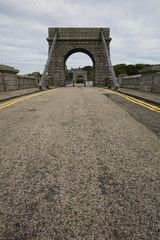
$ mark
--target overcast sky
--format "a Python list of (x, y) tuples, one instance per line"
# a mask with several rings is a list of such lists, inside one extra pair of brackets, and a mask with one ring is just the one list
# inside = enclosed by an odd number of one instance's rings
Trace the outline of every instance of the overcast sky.
[[(48, 51), (48, 44), (46, 40), (48, 33), (48, 27), (106, 27), (110, 28), (110, 34), (112, 39), (111, 44), (111, 58), (113, 65), (121, 63), (132, 64), (141, 63), (156, 64), (160, 64), (160, 0), (0, 0), (0, 64), (9, 65), (19, 69), (21, 74), (37, 71), (42, 73), (46, 62)], [(92, 64), (91, 60), (86, 54), (73, 54), (67, 61), (68, 68), (88, 65)]]

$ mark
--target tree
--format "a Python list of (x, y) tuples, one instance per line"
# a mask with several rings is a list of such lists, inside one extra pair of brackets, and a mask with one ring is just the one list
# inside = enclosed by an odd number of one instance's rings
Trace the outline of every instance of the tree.
[(152, 66), (148, 64), (134, 64), (136, 65), (131, 64), (127, 65), (123, 63), (124, 64), (118, 64), (113, 66), (116, 76), (118, 76), (120, 74), (135, 75), (136, 75), (139, 73), (139, 69), (140, 70), (147, 66)]
[(124, 64), (118, 64), (114, 66), (113, 66), (116, 76), (118, 76), (120, 74), (126, 74), (126, 64), (122, 63)]
[(93, 66), (86, 66), (82, 68), (84, 71), (87, 71), (87, 78), (89, 79), (90, 76), (93, 68), (91, 67)]

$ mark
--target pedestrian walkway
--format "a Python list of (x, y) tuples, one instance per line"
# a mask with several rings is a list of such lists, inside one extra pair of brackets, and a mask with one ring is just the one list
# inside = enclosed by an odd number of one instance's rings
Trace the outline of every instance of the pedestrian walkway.
[(158, 104), (160, 104), (160, 94), (158, 93), (148, 92), (132, 89), (119, 88), (121, 89), (117, 90), (121, 93), (123, 93), (131, 96), (141, 98), (139, 99), (145, 100)]
[(23, 89), (11, 91), (6, 91), (0, 92), (0, 102), (2, 101), (6, 101), (11, 99), (14, 98), (18, 97), (23, 96), (37, 92), (39, 92), (39, 89), (37, 88), (31, 88), (27, 89)]

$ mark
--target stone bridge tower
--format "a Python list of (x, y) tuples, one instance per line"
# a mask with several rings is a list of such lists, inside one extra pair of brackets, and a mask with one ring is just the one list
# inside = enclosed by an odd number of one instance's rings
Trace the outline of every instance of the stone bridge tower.
[(110, 36), (110, 29), (106, 28), (100, 29), (102, 28), (48, 28), (48, 36), (47, 40), (49, 44), (49, 50), (50, 50), (55, 32), (58, 31), (58, 34), (54, 51), (52, 55), (51, 60), (49, 65), (48, 74), (51, 78), (52, 85), (57, 86), (65, 86), (65, 70), (66, 62), (69, 56), (77, 52), (81, 52), (86, 54), (92, 59), (93, 63), (93, 70), (94, 74), (93, 85), (96, 86), (106, 86), (107, 80), (110, 75), (110, 73), (104, 50), (104, 47), (102, 43), (100, 32), (102, 29), (104, 35), (105, 41), (109, 52), (110, 47), (109, 47), (111, 39)]
[(87, 81), (87, 71), (85, 71), (81, 68), (75, 69), (71, 68), (73, 69), (71, 70), (73, 74), (73, 77), (74, 83), (77, 83), (77, 79), (80, 75), (83, 79), (83, 83), (86, 83)]

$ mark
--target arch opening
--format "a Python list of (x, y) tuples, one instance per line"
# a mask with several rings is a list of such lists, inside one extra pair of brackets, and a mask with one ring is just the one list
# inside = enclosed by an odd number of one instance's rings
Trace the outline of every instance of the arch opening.
[(85, 49), (79, 48), (75, 48), (77, 49), (73, 49), (66, 54), (64, 58), (64, 62), (65, 80), (65, 85), (67, 86), (71, 86), (75, 84), (83, 83), (85, 87), (86, 86), (92, 86), (94, 85), (95, 73), (95, 61), (93, 56), (90, 52)]
[(85, 78), (84, 80), (84, 76), (82, 75), (77, 75), (76, 82), (77, 83), (82, 83), (83, 85)]

